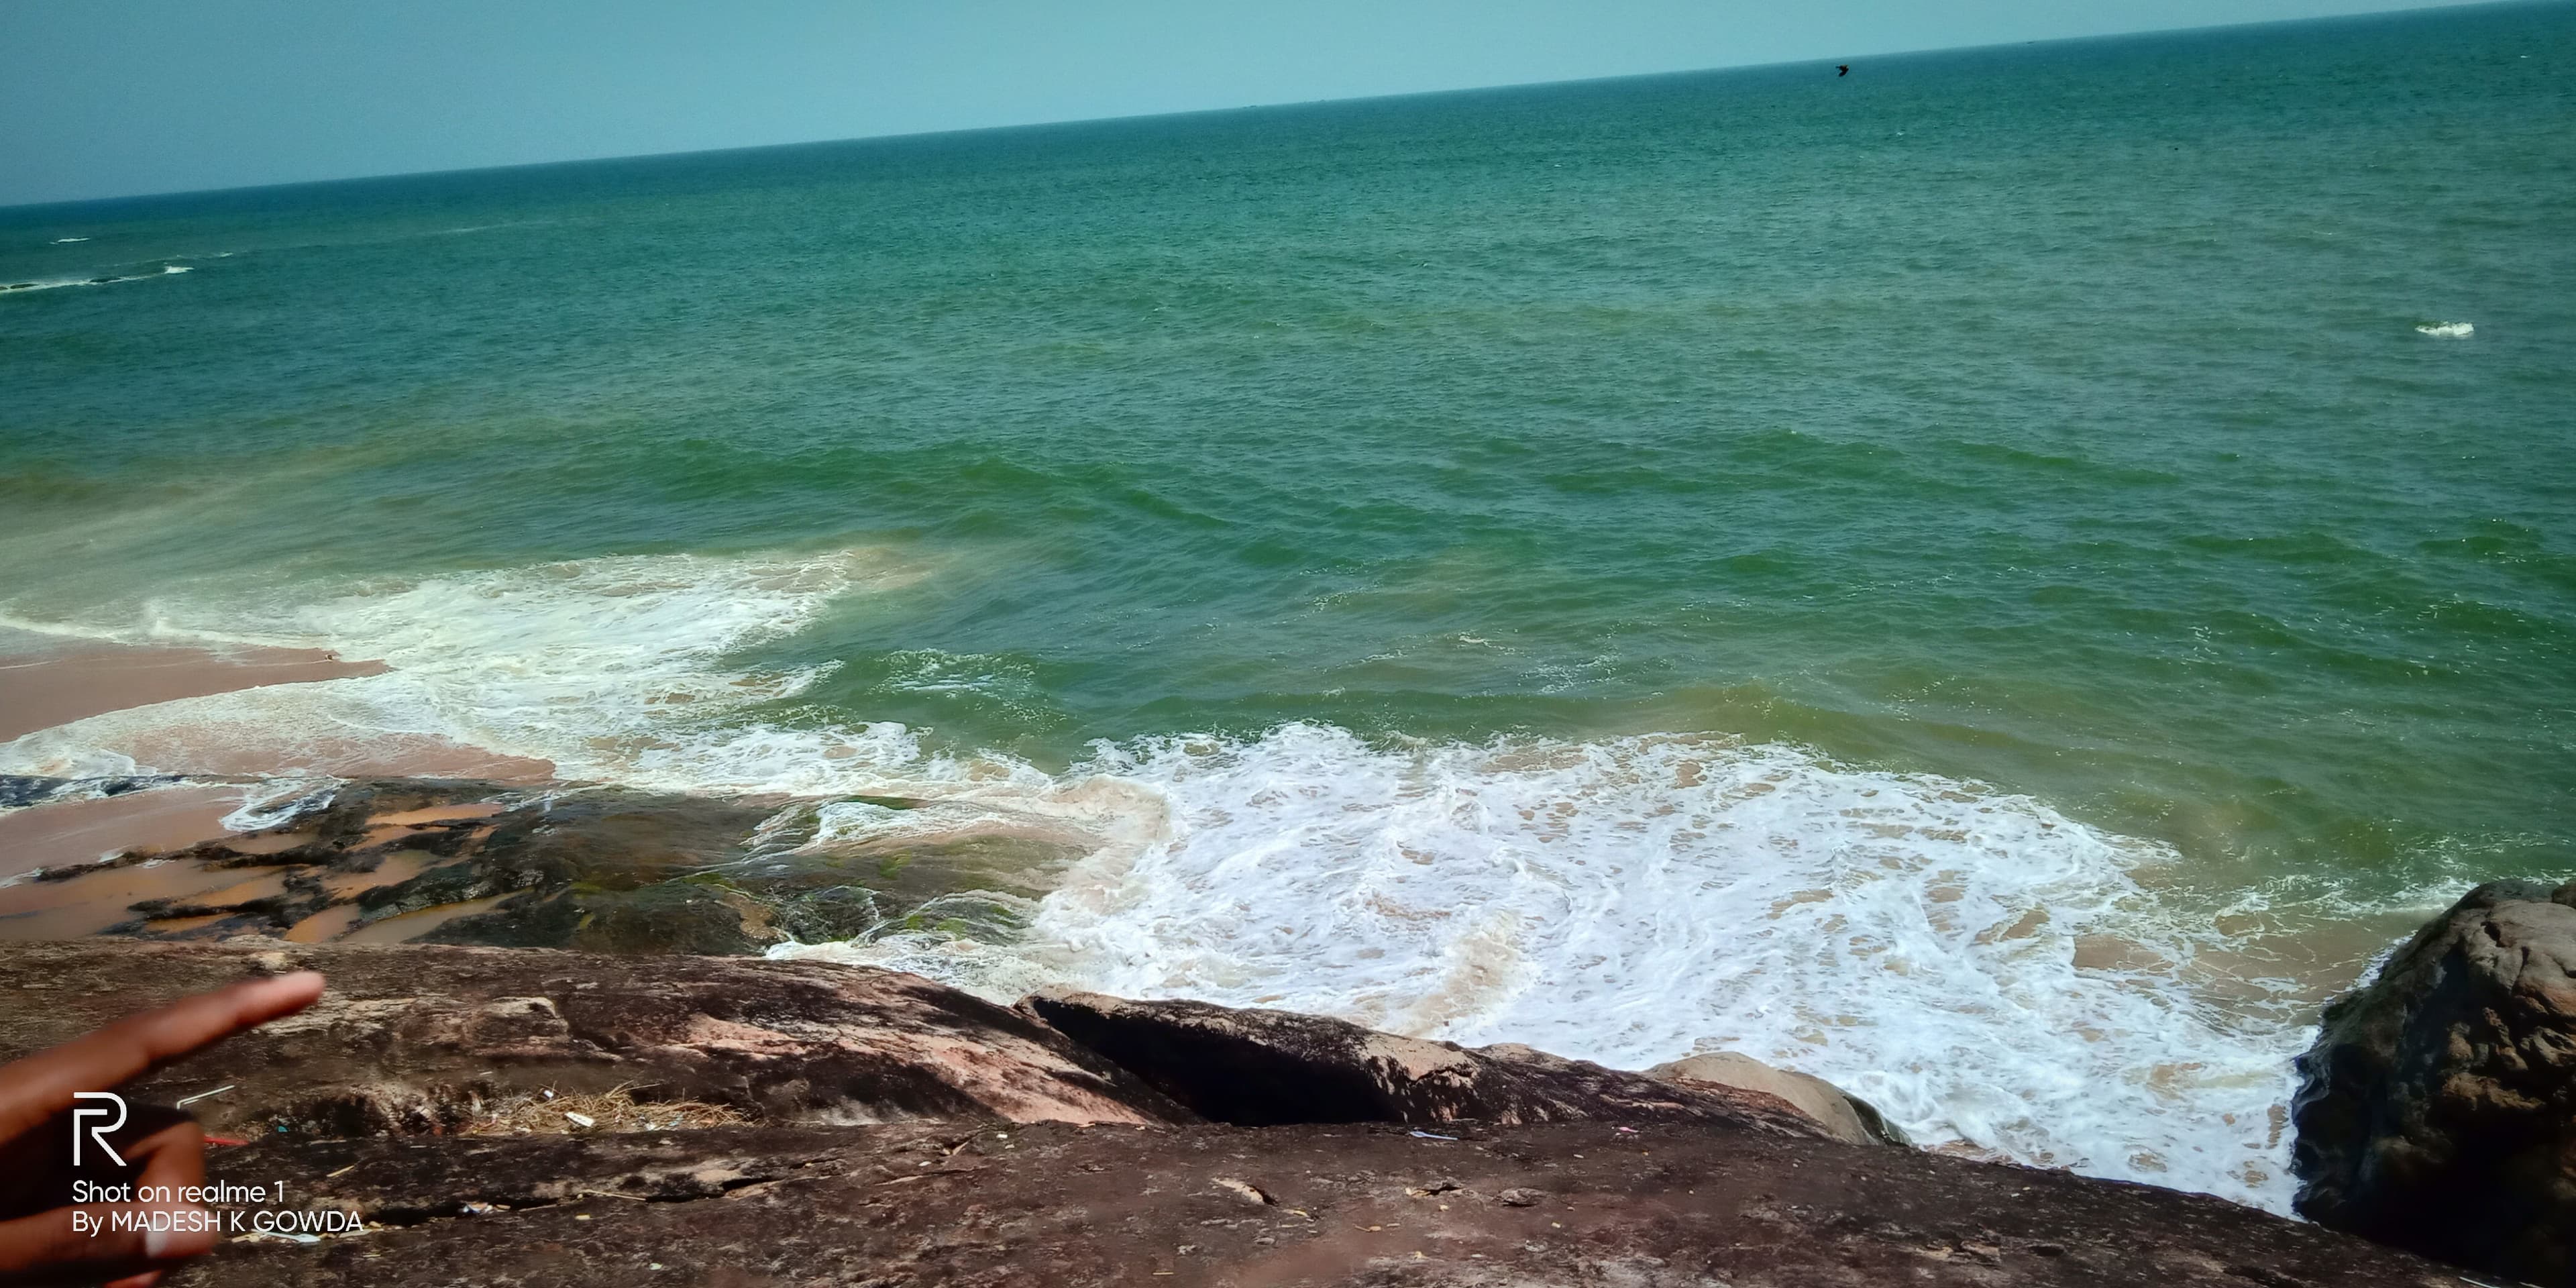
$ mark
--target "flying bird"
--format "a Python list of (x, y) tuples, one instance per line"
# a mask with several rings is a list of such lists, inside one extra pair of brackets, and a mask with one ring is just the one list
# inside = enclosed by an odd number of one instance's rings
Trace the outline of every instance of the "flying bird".
[(1849, 65), (1838, 65), (1838, 77), (1848, 75), (1850, 70)]

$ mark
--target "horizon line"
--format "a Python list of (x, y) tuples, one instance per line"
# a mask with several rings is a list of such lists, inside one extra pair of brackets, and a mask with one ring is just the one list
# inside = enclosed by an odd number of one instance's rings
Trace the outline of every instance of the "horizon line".
[(1864, 60), (1884, 60), (2048, 46), (2060, 46), (2280, 27), (2399, 20), (2431, 14), (2516, 7), (2547, 7), (2576, 0), (2469, 0), (2465, 3), (2444, 3), (2312, 17), (2210, 24), (1972, 45), (1944, 46), (1571, 78), (1164, 111), (792, 140), (667, 151), (577, 156), (425, 170), (399, 170), (196, 189), (179, 189), (0, 204), (0, 218), (48, 208), (99, 205), (446, 176), (474, 175), (554, 167), (714, 156), (762, 151), (1074, 127), (1269, 110), (1283, 110), (1752, 71)]

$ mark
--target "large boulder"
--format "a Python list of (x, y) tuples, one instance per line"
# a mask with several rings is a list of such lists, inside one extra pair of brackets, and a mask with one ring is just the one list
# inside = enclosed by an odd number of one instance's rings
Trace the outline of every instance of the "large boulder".
[(1876, 1107), (1820, 1078), (1771, 1066), (1736, 1052), (1698, 1054), (1647, 1069), (1647, 1075), (1669, 1081), (1720, 1085), (1765, 1093), (1782, 1099), (1824, 1126), (1835, 1138), (1856, 1144), (1888, 1144), (1911, 1147), (1912, 1142), (1900, 1128), (1885, 1119)]
[(2328, 1006), (2319, 1039), (2297, 1062), (2302, 1082), (2293, 1105), (2298, 1210), (2321, 1223), (2453, 1262), (2545, 1285), (2576, 1285), (2576, 881), (2556, 888), (2530, 882), (2502, 881), (2480, 886), (2405, 943), (2368, 985)]
[(1284, 1011), (1230, 1008), (1186, 1000), (1134, 1001), (1073, 990), (1049, 990), (1024, 999), (1021, 1007), (1204, 1118), (1241, 1125), (1374, 1122), (1432, 1126), (1467, 1120), (1491, 1123), (1698, 1121), (1787, 1136), (1831, 1138), (1829, 1129), (1774, 1093), (1716, 1082), (1672, 1081), (1555, 1056), (1511, 1043), (1477, 1048), (1386, 1034), (1336, 1019)]

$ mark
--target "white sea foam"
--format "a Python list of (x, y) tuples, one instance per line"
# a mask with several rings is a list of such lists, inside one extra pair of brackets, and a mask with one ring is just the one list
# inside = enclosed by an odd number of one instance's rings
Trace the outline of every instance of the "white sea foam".
[(0, 294), (83, 286), (109, 285), (189, 272), (191, 267), (165, 263), (158, 272), (146, 274), (131, 274), (82, 278), (53, 278), (14, 282), (0, 282)]
[(368, 586), (303, 605), (145, 605), (138, 622), (118, 628), (21, 622), (21, 627), (116, 639), (333, 648), (346, 657), (384, 660), (386, 675), (245, 690), (95, 717), (0, 745), (0, 765), (21, 773), (65, 773), (126, 757), (125, 771), (174, 764), (171, 750), (229, 742), (281, 748), (291, 765), (300, 751), (391, 734), (441, 739), (506, 755), (552, 760), (561, 776), (674, 789), (832, 792), (872, 772), (923, 760), (900, 725), (801, 730), (726, 719), (749, 705), (792, 696), (823, 672), (817, 668), (748, 672), (726, 664), (730, 653), (801, 630), (839, 596), (919, 575), (880, 550), (742, 559), (686, 555), (605, 558)]
[[(1511, 1040), (1627, 1068), (1721, 1048), (1822, 1075), (1864, 1096), (1927, 1141), (1963, 1141), (2005, 1156), (2280, 1205), (2287, 1146), (2271, 1116), (2286, 1100), (2297, 1028), (2230, 1021), (2197, 1005), (2178, 977), (2212, 931), (2171, 914), (2132, 879), (2131, 869), (2172, 859), (2157, 847), (2098, 833), (2031, 801), (1945, 780), (1837, 767), (1798, 750), (1678, 736), (1376, 748), (1339, 729), (1292, 724), (1250, 743), (1162, 742), (1105, 751), (1097, 769), (1163, 792), (1173, 812), (1165, 839), (1076, 868), (1046, 902), (1029, 936), (1073, 978), (1104, 991), (1318, 1010), (1397, 1031), (1473, 1043)], [(2120, 959), (2124, 969), (2078, 967), (2079, 947)]]
[(315, 779), (286, 778), (247, 790), (242, 805), (219, 821), (222, 826), (231, 832), (246, 833), (280, 827), (301, 816), (328, 808), (341, 785), (338, 779), (326, 778)]
[(76, 286), (103, 284), (108, 281), (131, 280), (126, 278), (104, 279), (70, 278), (50, 278), (16, 282), (0, 282), (0, 293), (22, 292)]
[[(741, 651), (807, 629), (836, 603), (924, 575), (918, 558), (864, 549), (815, 555), (617, 557), (350, 588), (316, 602), (221, 613), (167, 603), (107, 635), (326, 647), (391, 663), (388, 674), (214, 695), (94, 718), (0, 745), (0, 772), (65, 773), (195, 768), (164, 753), (198, 743), (420, 734), (556, 763), (561, 776), (669, 789), (784, 793), (822, 799), (779, 843), (818, 848), (993, 834), (1038, 836), (1085, 857), (1025, 884), (1052, 893), (1014, 915), (1021, 931), (982, 944), (928, 931), (782, 950), (914, 969), (999, 997), (1060, 981), (1121, 993), (1306, 1009), (1457, 1042), (1518, 1041), (1627, 1068), (1722, 1048), (1825, 1076), (1869, 1098), (1923, 1140), (2285, 1207), (2285, 1135), (2279, 1120), (2305, 1021), (2287, 1007), (2216, 1006), (2195, 968), (2224, 945), (2206, 910), (2137, 877), (2176, 858), (2160, 846), (2100, 833), (2031, 800), (1945, 779), (1840, 766), (1793, 748), (1678, 736), (1390, 745), (1327, 726), (1292, 724), (1252, 739), (1164, 738), (1097, 749), (1092, 762), (1055, 776), (1005, 756), (936, 757), (903, 725), (760, 718), (750, 707), (799, 694), (822, 669), (746, 670)], [(929, 660), (896, 676), (899, 687), (995, 682), (1004, 673), (963, 658)], [(245, 805), (243, 823), (277, 818), (330, 783), (317, 779)], [(899, 810), (846, 799), (863, 792), (927, 801)]]
[(90, 241), (92, 239), (87, 237), (67, 237), (55, 239), (52, 243), (57, 245), (78, 243)]
[[(2297, 1007), (2243, 1004), (2291, 982), (2234, 979), (2235, 1009), (2213, 1007), (2190, 982), (2203, 951), (2227, 947), (2205, 908), (2187, 912), (2132, 876), (2176, 860), (2163, 846), (2102, 834), (2031, 800), (1940, 778), (1839, 767), (1796, 749), (1681, 736), (1377, 746), (1337, 728), (1294, 724), (1252, 740), (1162, 739), (1101, 750), (1083, 771), (1132, 822), (1062, 877), (1014, 946), (919, 937), (777, 951), (921, 971), (1000, 998), (1050, 980), (1131, 996), (1174, 996), (1329, 1013), (1400, 1032), (1470, 1043), (1514, 1041), (1630, 1069), (1704, 1050), (1734, 1050), (1826, 1077), (1870, 1099), (1923, 1141), (2285, 1208), (2290, 1059), (2309, 1037)], [(904, 811), (856, 809), (836, 818), (837, 840), (921, 825)]]
[(2464, 321), (2419, 323), (2414, 327), (2419, 333), (2439, 338), (2468, 338), (2474, 335), (2475, 329), (2472, 323)]

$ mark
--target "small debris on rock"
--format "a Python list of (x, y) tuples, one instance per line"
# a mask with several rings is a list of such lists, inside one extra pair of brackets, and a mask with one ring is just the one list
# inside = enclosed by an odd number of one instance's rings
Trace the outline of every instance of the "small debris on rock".
[(235, 1084), (227, 1084), (208, 1091), (197, 1093), (174, 1101), (173, 1108), (184, 1108), (189, 1105), (236, 1089)]
[(1537, 1190), (1521, 1187), (1503, 1189), (1497, 1196), (1497, 1200), (1505, 1206), (1516, 1207), (1524, 1207), (1533, 1206), (1539, 1202), (1542, 1196)]

